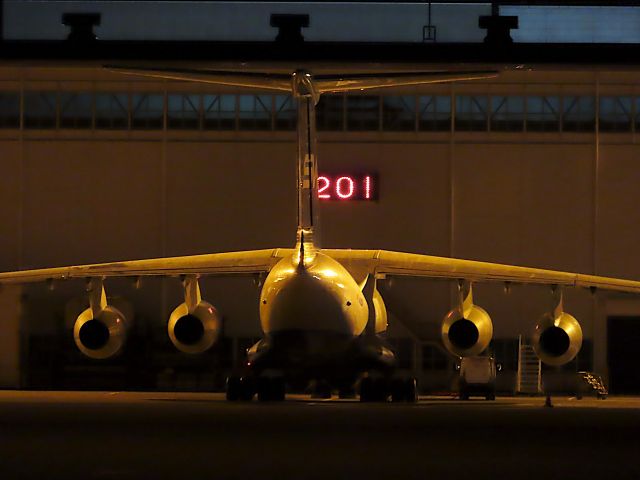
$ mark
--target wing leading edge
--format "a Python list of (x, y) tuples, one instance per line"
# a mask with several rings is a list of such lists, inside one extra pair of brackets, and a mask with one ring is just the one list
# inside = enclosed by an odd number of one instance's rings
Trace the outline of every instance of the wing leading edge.
[(208, 254), (188, 256), (128, 261), (75, 266), (51, 268), (0, 273), (0, 284), (23, 283), (76, 278), (108, 277), (165, 276), (175, 276), (193, 274), (226, 275), (251, 274), (268, 272), (282, 257), (292, 255), (293, 249), (284, 249), (276, 248), (271, 249)]
[(551, 285), (608, 290), (640, 294), (640, 281), (629, 280), (566, 272), (484, 262), (380, 250), (323, 250), (324, 253), (339, 261), (360, 280), (371, 274), (382, 274), (458, 280), (459, 279), (475, 282), (507, 282), (517, 284), (530, 284)]

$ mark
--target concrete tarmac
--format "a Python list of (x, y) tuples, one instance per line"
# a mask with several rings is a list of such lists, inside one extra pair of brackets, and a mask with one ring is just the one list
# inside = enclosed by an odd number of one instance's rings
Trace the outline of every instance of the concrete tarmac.
[(494, 402), (473, 399), (467, 402), (444, 397), (423, 397), (418, 404), (365, 404), (344, 400), (312, 401), (307, 397), (291, 396), (282, 404), (227, 403), (220, 394), (94, 392), (46, 392), (0, 391), (0, 479), (8, 479), (241, 479), (467, 479), (471, 478), (538, 479), (640, 479), (640, 398), (582, 399), (554, 398), (554, 408), (544, 408), (544, 398), (499, 398)]

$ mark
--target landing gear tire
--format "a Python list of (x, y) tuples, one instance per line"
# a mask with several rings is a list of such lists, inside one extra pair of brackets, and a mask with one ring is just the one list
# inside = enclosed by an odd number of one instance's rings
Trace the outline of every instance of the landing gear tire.
[(240, 401), (252, 401), (254, 396), (256, 393), (255, 377), (251, 376), (245, 376), (240, 378), (241, 384), (241, 390)]
[(414, 377), (405, 379), (403, 378), (395, 379), (392, 384), (391, 397), (392, 402), (396, 403), (400, 402), (417, 403), (417, 381)]
[(251, 401), (255, 393), (255, 389), (254, 382), (252, 377), (242, 377), (237, 375), (233, 375), (226, 378), (226, 399), (229, 401)]
[(417, 380), (415, 377), (411, 377), (405, 382), (406, 386), (405, 397), (405, 401), (409, 403), (417, 403), (418, 399), (418, 395)]
[(257, 389), (258, 401), (263, 402), (267, 402), (284, 401), (285, 397), (285, 382), (283, 377), (260, 377), (258, 380)]
[(241, 377), (233, 375), (226, 378), (226, 401), (238, 401), (242, 396), (242, 388)]
[(372, 377), (363, 377), (360, 383), (360, 402), (370, 402), (374, 401), (374, 383)]
[(332, 390), (331, 386), (327, 381), (321, 380), (317, 380), (314, 385), (312, 393), (311, 398), (316, 399), (330, 399), (332, 396)]
[(488, 400), (492, 401), (496, 398), (494, 393), (490, 393), (485, 396), (485, 399)]
[(382, 378), (363, 377), (361, 381), (360, 386), (360, 402), (387, 402), (389, 395), (389, 388), (386, 379)]

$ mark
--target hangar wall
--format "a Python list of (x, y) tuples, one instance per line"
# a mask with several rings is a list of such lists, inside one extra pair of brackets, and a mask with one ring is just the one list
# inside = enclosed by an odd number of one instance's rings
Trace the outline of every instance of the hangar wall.
[[(631, 278), (640, 276), (640, 259), (635, 247), (640, 237), (637, 155), (635, 128), (623, 133), (603, 133), (597, 128), (586, 132), (506, 132), (478, 131), (398, 132), (390, 131), (321, 131), (318, 156), (321, 169), (377, 172), (380, 190), (378, 202), (326, 202), (321, 205), (323, 246), (341, 248), (382, 248)], [(36, 128), (0, 129), (0, 268), (4, 270), (292, 245), (295, 231), (294, 133), (289, 131), (168, 131), (165, 120), (159, 131)], [(527, 92), (598, 95), (604, 92), (635, 95), (635, 72), (512, 72), (500, 81), (406, 91), (409, 96), (433, 91), (455, 97), (458, 93), (523, 94)], [(474, 299), (493, 315), (496, 339), (512, 339), (528, 334), (536, 318), (553, 306), (546, 288), (516, 286), (506, 295), (500, 285), (477, 285)], [(398, 336), (408, 335), (397, 324), (406, 319), (435, 335), (437, 323), (451, 306), (451, 285), (436, 281), (393, 279), (384, 286)], [(83, 301), (82, 282), (69, 282), (50, 292), (45, 284), (25, 287), (22, 320), (26, 334), (56, 337), (67, 334)], [(218, 307), (225, 317), (225, 335), (232, 339), (234, 362), (241, 343), (260, 334), (257, 313), (258, 288), (251, 279), (205, 279), (202, 295)], [(168, 351), (164, 324), (172, 308), (181, 300), (178, 281), (146, 280), (137, 291), (125, 280), (109, 283), (108, 294), (127, 299), (151, 344)], [(22, 91), (81, 88), (86, 90), (175, 91), (176, 85), (137, 82), (117, 83), (98, 70), (23, 68), (0, 71)], [(580, 320), (587, 339), (594, 344), (586, 364), (607, 375), (606, 328), (607, 296), (581, 291), (566, 291), (565, 308)], [(640, 311), (640, 305), (631, 301), (631, 310)], [(431, 372), (422, 373), (428, 384)]]

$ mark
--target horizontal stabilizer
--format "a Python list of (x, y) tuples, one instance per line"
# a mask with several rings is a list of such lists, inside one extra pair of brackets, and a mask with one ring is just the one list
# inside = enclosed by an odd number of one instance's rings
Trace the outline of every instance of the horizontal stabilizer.
[[(344, 75), (321, 75), (313, 76), (313, 82), (315, 89), (318, 93), (332, 93), (401, 86), (406, 86), (492, 78), (498, 76), (499, 71), (443, 71), (367, 73)], [(293, 90), (292, 75), (260, 72), (226, 71), (218, 71), (202, 69), (162, 68), (120, 66), (116, 65), (104, 65), (106, 69), (119, 73), (153, 78), (231, 86), (291, 92)]]
[(198, 69), (160, 68), (132, 67), (109, 65), (105, 65), (104, 68), (119, 73), (138, 76), (172, 80), (251, 88), (285, 91), (289, 92), (293, 89), (291, 75), (254, 72), (222, 71), (217, 71)]
[(314, 83), (319, 93), (338, 92), (393, 87), (441, 83), (470, 80), (477, 80), (497, 77), (500, 72), (494, 71), (433, 71), (431, 72), (408, 72), (386, 73), (357, 74), (341, 76), (328, 76), (320, 75), (314, 77)]

